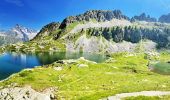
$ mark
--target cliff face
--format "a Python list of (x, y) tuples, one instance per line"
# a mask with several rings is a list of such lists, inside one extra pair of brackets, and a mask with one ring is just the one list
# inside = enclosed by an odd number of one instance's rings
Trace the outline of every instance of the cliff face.
[(43, 38), (45, 36), (50, 36), (52, 32), (56, 31), (59, 27), (60, 25), (60, 23), (58, 22), (54, 22), (50, 23), (43, 27), (33, 40), (40, 38)]
[(170, 23), (170, 13), (166, 15), (162, 15), (159, 19), (159, 22), (166, 23)]
[(131, 19), (132, 23), (134, 21), (143, 21), (152, 22), (156, 22), (158, 20), (155, 18), (149, 16), (151, 15), (147, 15), (144, 13), (140, 14), (142, 15), (132, 17)]
[(98, 10), (90, 10), (92, 11), (88, 11), (83, 14), (82, 14), (75, 16), (71, 16), (65, 19), (64, 20), (61, 24), (60, 28), (64, 28), (68, 25), (75, 22), (88, 21), (92, 20), (93, 19), (94, 19), (99, 22), (109, 21), (113, 19), (113, 18), (118, 19), (124, 19), (129, 20), (129, 18), (127, 16), (123, 15), (121, 11), (119, 10), (110, 11)]
[(40, 40), (54, 39), (52, 40), (57, 41), (63, 40), (62, 41), (65, 45), (67, 50), (76, 51), (82, 50), (85, 52), (102, 52), (100, 51), (108, 52), (129, 51), (133, 51), (138, 45), (142, 40), (149, 40), (151, 44), (144, 49), (146, 49), (151, 47), (152, 49), (157, 47), (162, 48), (169, 48), (170, 46), (169, 41), (170, 43), (170, 24), (166, 24), (158, 22), (157, 22), (156, 18), (151, 17), (147, 15), (144, 13), (138, 16), (135, 16), (131, 19), (126, 16), (122, 14), (120, 10), (109, 11), (99, 10), (92, 10), (76, 16), (72, 16), (65, 18), (61, 23), (51, 23), (43, 27), (42, 29), (35, 39), (35, 41), (37, 37)]

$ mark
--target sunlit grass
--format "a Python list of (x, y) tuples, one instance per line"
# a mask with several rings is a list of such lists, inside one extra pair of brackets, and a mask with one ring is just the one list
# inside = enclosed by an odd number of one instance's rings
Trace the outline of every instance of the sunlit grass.
[[(105, 98), (105, 97), (114, 95), (115, 94), (129, 92), (134, 92), (148, 90), (170, 90), (170, 76), (165, 76), (154, 73), (149, 71), (147, 67), (147, 63), (148, 63), (147, 59), (144, 59), (144, 54), (138, 54), (129, 56), (129, 54), (116, 54), (118, 55), (113, 55), (111, 60), (107, 61), (104, 63), (97, 64), (79, 60), (77, 62), (68, 64), (61, 64), (55, 63), (48, 66), (48, 68), (43, 67), (32, 69), (34, 70), (29, 70), (23, 71), (17, 74), (8, 80), (2, 83), (0, 83), (0, 85), (5, 85), (13, 83), (18, 83), (19, 86), (30, 85), (35, 89), (39, 91), (49, 87), (55, 87), (58, 89), (57, 96), (60, 99), (95, 99)], [(61, 67), (64, 69), (60, 71), (58, 71), (54, 70), (54, 67)], [(78, 65), (80, 64), (85, 64), (89, 66), (87, 67), (79, 68)]]

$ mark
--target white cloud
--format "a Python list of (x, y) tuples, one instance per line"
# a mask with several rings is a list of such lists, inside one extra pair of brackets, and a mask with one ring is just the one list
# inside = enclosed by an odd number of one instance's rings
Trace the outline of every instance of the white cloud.
[(9, 3), (14, 4), (17, 6), (21, 6), (20, 7), (24, 6), (24, 3), (20, 0), (4, 0)]

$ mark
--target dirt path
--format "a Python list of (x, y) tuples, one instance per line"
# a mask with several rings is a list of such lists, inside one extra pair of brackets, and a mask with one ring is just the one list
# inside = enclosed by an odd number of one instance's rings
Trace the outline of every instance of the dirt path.
[(116, 94), (115, 96), (111, 96), (106, 99), (109, 100), (120, 100), (127, 97), (130, 97), (135, 96), (133, 97), (142, 96), (159, 96), (166, 95), (170, 95), (170, 91), (164, 92), (166, 91), (144, 91), (140, 92), (126, 93)]

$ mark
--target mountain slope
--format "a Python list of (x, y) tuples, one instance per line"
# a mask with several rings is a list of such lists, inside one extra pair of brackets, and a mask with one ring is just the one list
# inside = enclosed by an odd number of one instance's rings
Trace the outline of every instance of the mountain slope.
[(75, 16), (71, 16), (63, 20), (63, 22), (61, 24), (60, 28), (64, 28), (72, 23), (86, 21), (95, 20), (99, 22), (109, 21), (113, 19), (113, 18), (118, 19), (124, 19), (128, 20), (130, 19), (126, 16), (122, 14), (120, 10), (108, 11), (110, 10), (106, 11), (108, 10), (90, 10), (92, 11), (88, 11), (83, 14), (82, 14)]
[(36, 34), (36, 36), (32, 39), (34, 40), (39, 39), (43, 39), (44, 37), (52, 35), (51, 33), (55, 31), (59, 28), (60, 24), (59, 22), (54, 22), (50, 23), (46, 25), (42, 28), (38, 34)]
[[(151, 17), (144, 14), (130, 18), (125, 15), (119, 10), (110, 11), (102, 10), (92, 10), (76, 16), (71, 16), (64, 19), (63, 22), (59, 23), (55, 23), (55, 22), (49, 24), (43, 27), (33, 40), (30, 42), (29, 46), (34, 47), (39, 50), (60, 50), (60, 49), (64, 50), (64, 48), (68, 51), (72, 51), (95, 52), (110, 52), (108, 53), (114, 52), (129, 51), (131, 52), (136, 50), (137, 49), (141, 49), (145, 51), (151, 51), (155, 49), (159, 49), (164, 48), (168, 49), (170, 46), (170, 24), (166, 24), (158, 22), (156, 22), (156, 19)], [(134, 20), (132, 22), (132, 19), (136, 19)]]

